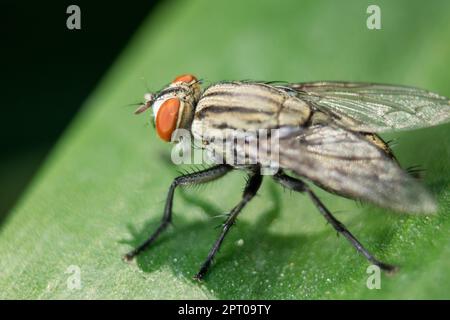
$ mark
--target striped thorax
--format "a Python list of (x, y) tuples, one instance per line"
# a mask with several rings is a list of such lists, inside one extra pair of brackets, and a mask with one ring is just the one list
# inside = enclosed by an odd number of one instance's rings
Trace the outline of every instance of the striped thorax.
[(236, 166), (242, 166), (258, 164), (264, 168), (268, 174), (273, 174), (279, 166), (277, 157), (267, 161), (261, 161), (268, 154), (278, 155), (277, 135), (280, 133), (279, 128), (287, 126), (299, 127), (307, 121), (311, 113), (310, 108), (302, 101), (277, 88), (261, 83), (233, 82), (226, 82), (213, 85), (205, 90), (197, 104), (192, 124), (191, 131), (195, 139), (203, 142), (203, 146), (211, 153), (214, 159)]
[(227, 136), (235, 134), (237, 130), (250, 131), (264, 129), (268, 130), (275, 129), (285, 126), (299, 126), (305, 123), (310, 116), (311, 112), (309, 106), (304, 102), (275, 87), (261, 83), (231, 82), (226, 83), (218, 83), (206, 89), (201, 96), (196, 108), (194, 118), (192, 125), (192, 132), (195, 137), (207, 141), (212, 137), (222, 134)]

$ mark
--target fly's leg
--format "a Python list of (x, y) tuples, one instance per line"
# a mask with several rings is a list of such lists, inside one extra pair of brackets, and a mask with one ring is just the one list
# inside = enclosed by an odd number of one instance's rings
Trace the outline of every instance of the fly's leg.
[(352, 245), (358, 251), (365, 256), (367, 260), (384, 270), (390, 272), (396, 272), (397, 267), (382, 262), (376, 259), (347, 229), (340, 221), (336, 219), (307, 185), (300, 180), (289, 176), (281, 172), (274, 175), (274, 180), (289, 189), (302, 193), (307, 193), (314, 204), (325, 218), (334, 228), (338, 232), (344, 236)]
[(262, 177), (258, 171), (254, 170), (250, 174), (246, 185), (243, 194), (241, 201), (232, 209), (222, 226), (222, 230), (218, 238), (211, 249), (206, 259), (202, 265), (199, 271), (195, 276), (194, 279), (201, 280), (207, 272), (211, 264), (214, 257), (218, 251), (226, 235), (232, 226), (235, 222), (238, 215), (248, 202), (255, 196), (261, 185), (262, 181)]
[(128, 261), (130, 260), (151, 245), (157, 238), (167, 227), (170, 223), (172, 218), (172, 209), (174, 193), (176, 187), (180, 186), (204, 183), (222, 177), (232, 169), (232, 167), (226, 164), (222, 164), (200, 171), (180, 176), (174, 179), (170, 187), (166, 200), (163, 217), (160, 225), (148, 239), (139, 246), (125, 255), (123, 256), (124, 260)]

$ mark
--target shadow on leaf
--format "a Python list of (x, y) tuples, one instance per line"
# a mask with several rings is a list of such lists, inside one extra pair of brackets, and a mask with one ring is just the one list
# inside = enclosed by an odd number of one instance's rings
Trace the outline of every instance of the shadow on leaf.
[[(270, 230), (272, 223), (278, 218), (282, 208), (282, 201), (279, 189), (274, 183), (269, 183), (269, 192), (273, 206), (260, 214), (259, 219), (254, 223), (238, 221), (226, 238), (209, 272), (200, 285), (220, 299), (239, 298), (246, 299), (283, 298), (296, 298), (291, 292), (304, 289), (303, 296), (313, 298), (313, 292), (333, 292), (340, 282), (348, 282), (350, 277), (366, 277), (367, 263), (340, 237), (338, 241), (333, 230), (326, 228), (321, 232), (310, 234), (283, 235)], [(174, 213), (175, 226), (170, 227), (151, 247), (136, 258), (137, 265), (142, 271), (150, 273), (169, 266), (175, 276), (197, 283), (192, 278), (207, 255), (219, 232), (216, 226), (224, 219), (216, 216), (224, 212), (213, 204), (181, 191), (177, 194), (187, 201), (201, 207), (206, 212), (210, 213), (208, 221), (189, 222), (180, 215)], [(370, 218), (379, 224), (371, 235), (371, 242), (388, 245), (393, 234), (388, 221), (383, 223), (383, 216)], [(129, 231), (134, 239), (127, 241), (120, 241), (134, 247), (144, 241), (160, 222), (152, 219), (139, 232), (129, 225)], [(330, 269), (333, 274), (333, 280), (327, 279)], [(326, 298), (324, 295), (315, 298)]]

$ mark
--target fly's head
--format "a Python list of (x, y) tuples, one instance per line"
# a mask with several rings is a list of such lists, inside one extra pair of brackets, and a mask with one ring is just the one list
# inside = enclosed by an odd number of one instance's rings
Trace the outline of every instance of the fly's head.
[(196, 105), (200, 97), (201, 93), (200, 81), (194, 76), (190, 74), (186, 74), (177, 77), (167, 86), (155, 94), (147, 92), (144, 96), (144, 103), (134, 112), (137, 114), (141, 113), (150, 108), (153, 110), (153, 121), (155, 125), (158, 136), (165, 141), (170, 142), (174, 131), (178, 129), (190, 129)]

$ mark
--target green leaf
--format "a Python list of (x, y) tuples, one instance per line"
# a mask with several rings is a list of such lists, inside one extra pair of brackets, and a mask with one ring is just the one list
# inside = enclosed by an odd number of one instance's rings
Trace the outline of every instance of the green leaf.
[[(145, 88), (142, 77), (155, 91), (179, 74), (190, 72), (210, 82), (235, 79), (254, 79), (295, 81), (342, 80), (385, 82), (419, 86), (450, 97), (448, 63), (450, 52), (450, 2), (433, 1), (424, 6), (422, 1), (378, 1), (382, 16), (382, 30), (366, 29), (368, 2), (360, 1), (213, 1), (166, 1), (147, 19), (124, 52), (92, 94), (16, 207), (0, 228), (0, 297), (36, 299), (77, 298), (271, 298), (275, 299), (450, 298), (450, 190), (450, 129), (450, 125), (384, 136), (399, 139), (395, 152), (404, 167), (419, 164), (427, 171), (423, 182), (436, 194), (440, 207), (438, 215), (429, 217), (400, 215), (368, 205), (362, 205), (319, 191), (321, 199), (378, 258), (401, 266), (400, 272), (393, 276), (381, 275), (381, 290), (369, 290), (366, 285), (368, 264), (342, 237), (338, 237), (305, 196), (285, 192), (267, 178), (258, 197), (248, 205), (226, 239), (211, 271), (201, 284), (192, 279), (218, 234), (222, 217), (239, 199), (244, 181), (242, 173), (236, 172), (207, 186), (175, 192), (174, 227), (130, 265), (122, 261), (121, 256), (148, 236), (160, 220), (167, 190), (177, 170), (165, 157), (172, 147), (159, 141), (150, 124), (150, 113), (137, 117), (132, 115), (133, 109), (125, 105), (142, 99)], [(69, 289), (68, 284), (75, 275), (69, 266), (79, 266), (81, 289)]]

